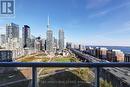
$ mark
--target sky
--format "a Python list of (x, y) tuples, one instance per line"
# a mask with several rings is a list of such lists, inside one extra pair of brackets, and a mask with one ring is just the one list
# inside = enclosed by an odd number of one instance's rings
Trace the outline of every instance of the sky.
[(7, 24), (11, 22), (18, 24), (20, 27), (20, 31), (22, 30), (22, 26), (25, 25), (29, 25), (31, 29), (31, 34), (35, 36), (40, 36), (44, 38), (46, 37), (47, 25), (47, 18), (49, 14), (51, 28), (53, 31), (55, 37), (58, 38), (58, 30), (62, 28), (64, 29), (65, 35), (65, 41), (70, 42), (79, 43), (87, 45), (96, 45), (117, 46), (130, 46), (130, 0), (15, 0), (15, 17), (13, 18), (1, 18), (0, 16), (0, 33), (4, 33), (5, 29), (5, 24)]

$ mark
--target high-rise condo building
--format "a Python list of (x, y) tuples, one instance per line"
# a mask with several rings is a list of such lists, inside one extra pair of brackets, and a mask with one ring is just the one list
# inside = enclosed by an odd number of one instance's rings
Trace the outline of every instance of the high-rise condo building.
[(53, 32), (50, 28), (50, 21), (48, 16), (48, 22), (47, 29), (48, 29), (46, 33), (46, 50), (49, 52), (53, 52)]
[(15, 38), (19, 38), (19, 25), (12, 23), (8, 24), (6, 26), (6, 42), (9, 42), (9, 40)]
[(30, 27), (28, 25), (24, 25), (24, 27), (22, 29), (22, 38), (23, 48), (29, 48), (30, 46)]
[(59, 32), (59, 50), (63, 50), (64, 48), (64, 33), (63, 29), (60, 29)]
[(44, 37), (42, 40), (42, 50), (46, 50), (46, 39)]
[(56, 53), (57, 51), (58, 46), (58, 42), (56, 38), (54, 36), (53, 38), (53, 52)]

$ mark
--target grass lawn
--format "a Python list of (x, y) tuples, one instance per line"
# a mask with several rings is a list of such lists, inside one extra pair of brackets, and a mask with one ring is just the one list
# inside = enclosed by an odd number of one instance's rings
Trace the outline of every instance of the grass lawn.
[(52, 62), (80, 62), (76, 59), (71, 57), (65, 57), (61, 58), (53, 58)]
[(55, 58), (51, 61), (56, 62), (70, 62), (70, 58)]
[(41, 61), (39, 62), (45, 62), (49, 60), (49, 58), (37, 58), (33, 57), (30, 57), (22, 59), (18, 62), (33, 62), (39, 60)]

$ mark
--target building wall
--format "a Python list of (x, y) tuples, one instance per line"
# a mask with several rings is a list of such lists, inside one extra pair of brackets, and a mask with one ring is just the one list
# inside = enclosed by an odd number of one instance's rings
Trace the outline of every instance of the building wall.
[(125, 54), (124, 62), (125, 61), (126, 62), (130, 62), (130, 54)]
[(52, 30), (47, 30), (46, 37), (47, 37), (46, 40), (46, 50), (49, 52), (53, 52), (53, 34)]
[(64, 48), (64, 33), (63, 29), (60, 29), (59, 32), (59, 50), (63, 50)]
[(108, 61), (112, 61), (112, 50), (108, 50), (107, 53), (107, 59)]
[(100, 48), (100, 58), (103, 59), (107, 59), (107, 50), (109, 49), (105, 48)]
[(12, 57), (13, 55), (12, 51), (8, 50), (2, 50), (4, 49), (0, 50), (0, 60), (1, 62), (6, 61), (7, 62), (12, 61)]
[(17, 24), (11, 23), (9, 24), (7, 24), (6, 27), (6, 41), (7, 43), (9, 39), (15, 38), (19, 38), (19, 26)]
[(124, 53), (121, 51), (112, 51), (112, 61), (115, 62), (123, 62), (124, 60)]
[(31, 43), (30, 35), (30, 27), (28, 25), (24, 25), (23, 29), (22, 30), (22, 36), (23, 48), (27, 48), (26, 47), (30, 48), (30, 41)]

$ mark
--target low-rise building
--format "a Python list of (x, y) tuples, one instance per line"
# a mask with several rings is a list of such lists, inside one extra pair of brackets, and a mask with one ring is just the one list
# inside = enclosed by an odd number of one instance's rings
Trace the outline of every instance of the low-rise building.
[(97, 47), (95, 49), (96, 54), (95, 57), (100, 58), (100, 49), (101, 48)]
[(86, 53), (87, 53), (93, 56), (96, 56), (96, 53), (95, 48), (91, 47), (86, 47)]
[(72, 48), (72, 43), (67, 42), (66, 44), (66, 48), (69, 48), (67, 49)]
[(86, 48), (84, 45), (79, 44), (79, 50), (83, 51), (87, 49)]
[(109, 49), (102, 47), (100, 49), (100, 58), (103, 59), (107, 59), (107, 50)]
[[(12, 60), (13, 52), (11, 50), (1, 49), (0, 50), (0, 62), (12, 62), (13, 58)], [(15, 69), (17, 68), (12, 67), (0, 67), (0, 74), (11, 72), (18, 69)]]
[(12, 58), (13, 54), (11, 50), (0, 49), (0, 62), (8, 62), (12, 61)]
[(124, 62), (124, 53), (120, 50), (114, 50), (113, 48), (112, 53), (112, 61), (115, 62)]
[(130, 54), (125, 54), (124, 62), (130, 62)]
[(107, 50), (107, 59), (108, 61), (112, 61), (112, 50)]

